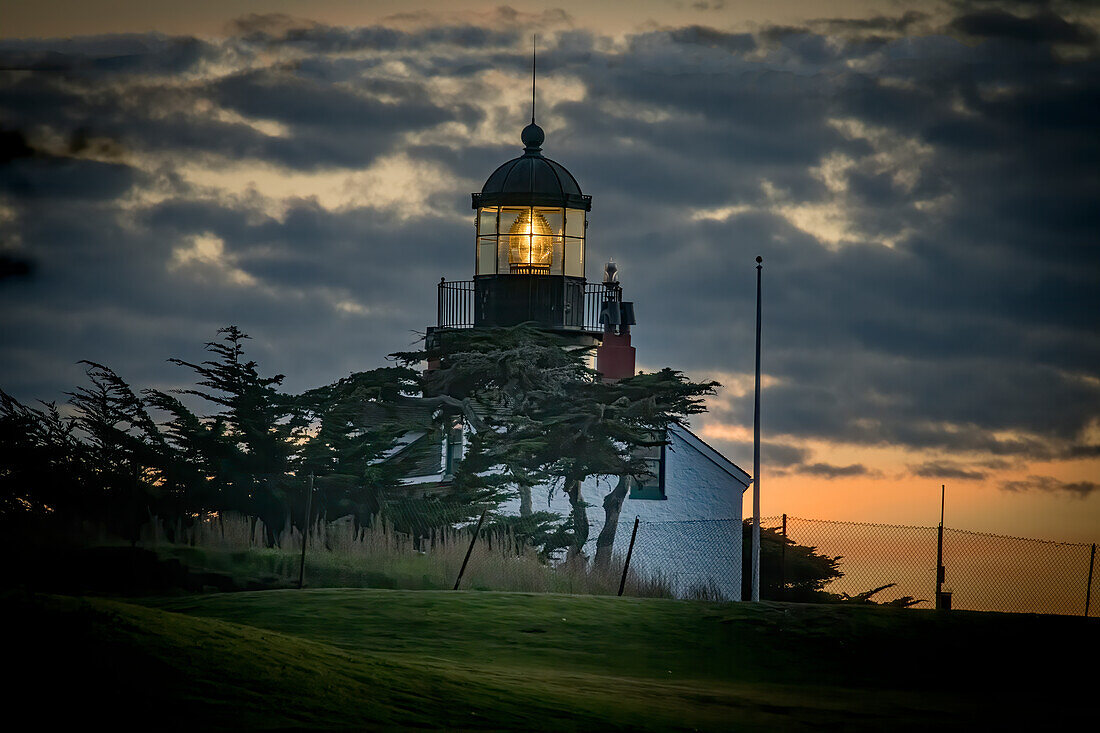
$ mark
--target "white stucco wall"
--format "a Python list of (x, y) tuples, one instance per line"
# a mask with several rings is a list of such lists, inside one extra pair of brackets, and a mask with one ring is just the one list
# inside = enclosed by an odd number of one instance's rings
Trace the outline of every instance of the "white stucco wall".
[[(672, 432), (666, 449), (665, 500), (626, 499), (622, 508), (614, 547), (616, 552), (625, 556), (635, 515), (640, 518), (641, 524), (631, 564), (642, 571), (659, 571), (669, 579), (678, 594), (686, 594), (693, 585), (711, 582), (726, 598), (740, 599), (742, 498), (747, 478), (741, 471), (741, 481), (721, 465), (723, 459), (692, 446), (692, 437)], [(582, 496), (590, 505), (587, 510), (592, 529), (586, 551), (590, 558), (595, 554), (595, 540), (604, 522), (603, 497), (614, 487), (616, 479), (608, 476), (587, 479), (582, 486)], [(553, 511), (565, 517), (569, 512), (568, 499), (558, 490), (548, 504), (546, 489), (534, 489), (532, 494), (534, 511)], [(505, 513), (518, 513), (518, 499), (500, 507)]]

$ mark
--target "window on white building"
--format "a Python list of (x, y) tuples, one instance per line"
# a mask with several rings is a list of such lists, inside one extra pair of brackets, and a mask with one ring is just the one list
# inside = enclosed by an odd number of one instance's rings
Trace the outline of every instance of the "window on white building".
[(633, 499), (654, 500), (666, 500), (665, 487), (666, 445), (659, 445), (639, 449), (639, 455), (646, 463), (649, 468), (649, 473), (646, 477), (632, 481), (629, 497)]

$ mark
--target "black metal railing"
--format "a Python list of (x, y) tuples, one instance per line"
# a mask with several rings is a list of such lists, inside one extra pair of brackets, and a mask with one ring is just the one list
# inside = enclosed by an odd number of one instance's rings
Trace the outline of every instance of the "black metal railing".
[(601, 304), (607, 296), (607, 289), (600, 283), (587, 283), (585, 287), (583, 305), (583, 331), (602, 331), (603, 327), (599, 321), (601, 310)]
[[(469, 328), (475, 326), (475, 284), (473, 280), (451, 281), (442, 279), (438, 285), (437, 316), (437, 328)], [(602, 331), (603, 327), (599, 322), (601, 304), (607, 295), (603, 285), (599, 283), (586, 283), (584, 287), (581, 318), (562, 324), (548, 324), (555, 327), (573, 330), (595, 332)]]
[(447, 281), (441, 278), (438, 288), (437, 313), (437, 324), (439, 328), (471, 328), (474, 324), (474, 296), (475, 292), (473, 280), (459, 281)]

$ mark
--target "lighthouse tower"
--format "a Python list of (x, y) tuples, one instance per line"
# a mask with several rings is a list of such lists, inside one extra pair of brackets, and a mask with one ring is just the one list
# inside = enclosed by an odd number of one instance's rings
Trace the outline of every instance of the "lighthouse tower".
[(634, 349), (630, 345), (629, 327), (634, 323), (632, 302), (624, 302), (614, 263), (608, 263), (602, 283), (588, 283), (585, 276), (588, 214), (591, 210), (591, 196), (584, 195), (576, 178), (562, 165), (541, 153), (546, 134), (533, 120), (521, 132), (523, 154), (500, 165), (487, 179), (480, 193), (472, 193), (472, 207), (476, 211), (474, 278), (463, 281), (440, 280), (438, 292), (437, 325), (428, 328), (428, 346), (435, 346), (450, 329), (496, 327), (531, 323), (569, 338), (580, 346), (597, 346), (597, 368), (607, 380), (615, 380), (634, 375)]

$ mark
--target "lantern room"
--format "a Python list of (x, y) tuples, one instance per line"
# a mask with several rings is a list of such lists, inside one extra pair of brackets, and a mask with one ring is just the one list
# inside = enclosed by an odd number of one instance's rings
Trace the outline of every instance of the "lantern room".
[(473, 206), (477, 211), (476, 275), (554, 275), (584, 278), (586, 215), (591, 206), (591, 197), (583, 195), (575, 178), (560, 164), (543, 156), (540, 149), (545, 133), (533, 122), (521, 132), (524, 154), (501, 165), (489, 176), (481, 192), (473, 195)]
[(474, 325), (509, 325), (529, 321), (565, 329), (582, 327), (585, 293), (585, 239), (588, 213), (592, 197), (583, 195), (576, 179), (562, 165), (542, 155), (543, 130), (533, 122), (522, 130), (523, 155), (503, 163), (489, 176), (481, 192), (471, 195), (476, 218)]

